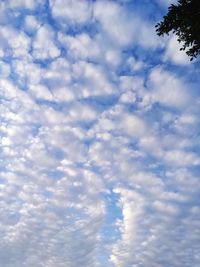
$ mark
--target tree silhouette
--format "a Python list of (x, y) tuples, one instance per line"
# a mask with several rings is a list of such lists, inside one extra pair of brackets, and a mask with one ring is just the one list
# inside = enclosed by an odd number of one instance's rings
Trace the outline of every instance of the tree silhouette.
[(178, 41), (183, 43), (183, 47), (179, 50), (186, 50), (187, 55), (189, 56), (191, 61), (195, 58), (200, 54), (200, 0), (178, 0), (177, 5), (173, 4), (169, 6), (167, 15), (164, 16), (162, 21), (156, 25), (156, 31), (159, 36), (163, 36), (165, 34), (169, 35), (171, 31), (178, 36)]

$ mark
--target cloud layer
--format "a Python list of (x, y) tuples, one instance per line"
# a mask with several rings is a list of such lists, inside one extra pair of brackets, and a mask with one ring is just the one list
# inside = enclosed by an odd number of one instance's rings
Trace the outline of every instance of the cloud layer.
[(0, 2), (0, 120), (0, 147), (1, 151), (0, 164), (0, 266), (5, 267), (76, 267), (85, 266), (98, 267), (102, 266), (125, 267), (198, 267), (200, 263), (200, 215), (199, 196), (200, 190), (199, 171), (200, 164), (199, 147), (199, 107), (200, 99), (198, 89), (199, 78), (196, 68), (198, 62), (192, 64), (187, 62), (184, 56), (174, 53), (177, 49), (176, 40), (171, 37), (164, 41), (156, 37), (154, 29), (155, 21), (149, 18), (157, 11), (157, 16), (161, 16), (159, 12), (168, 1), (156, 1), (152, 1), (148, 16), (143, 12), (145, 4), (137, 1), (80, 1), (62, 0), (54, 1), (10, 0)]

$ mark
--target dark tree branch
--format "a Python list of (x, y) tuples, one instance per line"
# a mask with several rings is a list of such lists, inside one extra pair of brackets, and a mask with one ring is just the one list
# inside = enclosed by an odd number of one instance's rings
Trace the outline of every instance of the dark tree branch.
[(191, 61), (195, 58), (200, 54), (200, 0), (179, 0), (177, 5), (172, 4), (168, 9), (168, 13), (164, 16), (162, 21), (156, 25), (156, 31), (159, 36), (168, 35), (171, 31), (178, 36), (178, 41), (183, 43), (181, 50), (186, 50), (187, 55), (189, 56)]

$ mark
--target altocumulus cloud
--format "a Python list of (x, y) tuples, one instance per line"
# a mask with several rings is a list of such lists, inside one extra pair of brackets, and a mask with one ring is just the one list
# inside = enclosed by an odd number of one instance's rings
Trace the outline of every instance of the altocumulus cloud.
[(178, 48), (177, 42), (172, 36), (164, 40), (157, 38), (153, 27), (171, 1), (136, 1), (121, 0), (117, 1), (67, 0), (2, 0), (0, 4), (0, 142), (0, 267), (98, 267), (102, 266), (125, 267), (199, 267), (200, 263), (200, 179), (200, 153), (199, 131), (200, 127), (199, 110), (200, 96), (198, 90), (199, 78), (198, 61), (192, 64), (188, 62), (183, 53), (175, 53)]

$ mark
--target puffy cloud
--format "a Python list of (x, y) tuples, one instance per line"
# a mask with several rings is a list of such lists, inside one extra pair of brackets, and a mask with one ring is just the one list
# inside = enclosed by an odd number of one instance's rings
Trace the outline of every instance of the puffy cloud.
[(23, 9), (23, 8), (32, 10), (36, 8), (36, 6), (40, 3), (42, 3), (41, 0), (15, 0), (17, 1), (11, 0), (7, 0), (9, 1), (6, 1), (9, 7), (13, 9), (17, 9), (19, 8)]
[(55, 58), (59, 56), (60, 55), (60, 51), (58, 47), (56, 45), (54, 41), (54, 33), (51, 29), (46, 26), (43, 26), (38, 29), (35, 39), (33, 43), (33, 56), (37, 59), (44, 59)]
[(51, 0), (50, 3), (51, 10), (54, 17), (59, 20), (63, 23), (70, 22), (74, 24), (78, 23), (79, 24), (86, 23), (91, 18), (92, 14), (92, 7), (88, 0), (82, 0), (84, 1), (79, 0), (75, 2), (71, 0)]
[(39, 29), (40, 25), (40, 24), (37, 20), (35, 16), (29, 15), (25, 17), (25, 21), (24, 24), (25, 30), (29, 33), (34, 33)]
[[(134, 31), (132, 22), (130, 22), (126, 16), (126, 11), (117, 4), (113, 2), (109, 1), (105, 2), (106, 1), (97, 1), (94, 10), (95, 17), (99, 20), (106, 34), (115, 42), (120, 44), (121, 45), (125, 45), (130, 44), (130, 43), (133, 39), (134, 35)], [(111, 23), (113, 23), (114, 27), (110, 27)], [(126, 27), (126, 33), (124, 30)]]
[(1, 28), (0, 34), (1, 38), (1, 42), (2, 56), (6, 56), (7, 53), (5, 51), (9, 49), (10, 49), (10, 53), (13, 57), (17, 57), (28, 56), (28, 54), (30, 47), (30, 40), (28, 36), (23, 32), (20, 32), (15, 29), (11, 27), (5, 27), (5, 26)]
[(0, 71), (0, 77), (3, 78), (7, 78), (10, 74), (11, 70), (10, 65), (2, 61), (0, 63), (1, 68)]
[(30, 94), (34, 95), (32, 96), (38, 98), (38, 99), (42, 99), (51, 101), (52, 99), (52, 95), (50, 91), (49, 92), (48, 88), (42, 85), (31, 85), (29, 89)]
[(157, 102), (161, 104), (166, 106), (178, 108), (186, 106), (190, 101), (190, 97), (191, 97), (187, 91), (187, 88), (185, 83), (178, 78), (172, 73), (166, 71), (159, 67), (155, 68), (154, 68), (150, 74), (149, 79), (149, 86), (152, 90), (152, 96), (151, 94), (152, 100), (153, 102)]
[(180, 150), (172, 150), (170, 151), (166, 151), (165, 156), (164, 154), (164, 159), (168, 164), (178, 166), (187, 166), (198, 165), (200, 164), (200, 160), (198, 156), (195, 153), (182, 151)]
[(134, 115), (130, 114), (124, 114), (121, 119), (121, 128), (124, 132), (133, 137), (137, 137), (139, 138), (143, 136), (146, 132), (146, 128), (145, 123), (141, 119)]
[(190, 64), (190, 60), (185, 51), (180, 51), (181, 46), (182, 48), (182, 43), (178, 43), (177, 38), (176, 36), (171, 36), (167, 43), (166, 48), (164, 55), (164, 61), (169, 60), (178, 65), (186, 65)]
[(68, 49), (68, 52), (71, 57), (72, 55), (77, 59), (92, 59), (99, 58), (101, 54), (100, 48), (97, 42), (96, 43), (94, 39), (93, 41), (89, 35), (85, 33), (82, 33), (76, 36), (69, 36), (61, 34), (59, 36), (59, 40), (64, 46), (64, 47)]
[[(139, 44), (145, 47), (152, 47), (157, 46), (156, 37), (155, 33), (152, 27), (149, 22), (143, 21), (138, 17), (136, 13), (131, 12), (119, 4), (112, 1), (96, 1), (96, 4), (94, 6), (94, 16), (100, 23), (105, 36), (104, 38), (109, 38), (116, 46), (120, 45), (121, 46), (125, 46), (133, 44)], [(133, 18), (130, 20), (129, 18)]]

